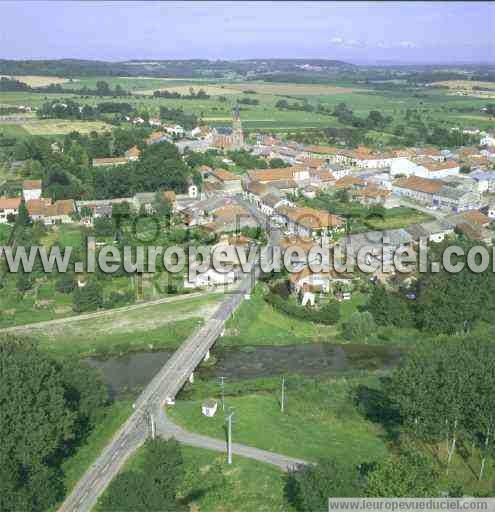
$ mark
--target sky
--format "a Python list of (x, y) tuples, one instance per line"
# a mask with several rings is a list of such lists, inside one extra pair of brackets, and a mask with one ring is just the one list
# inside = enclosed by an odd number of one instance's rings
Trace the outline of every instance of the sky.
[(133, 59), (188, 59), (315, 58), (336, 59), (358, 64), (397, 63), (440, 63), (495, 62), (495, 2), (258, 2), (238, 1), (188, 2), (86, 1), (2, 0), (0, 4), (0, 59), (46, 59), (73, 58), (117, 61)]

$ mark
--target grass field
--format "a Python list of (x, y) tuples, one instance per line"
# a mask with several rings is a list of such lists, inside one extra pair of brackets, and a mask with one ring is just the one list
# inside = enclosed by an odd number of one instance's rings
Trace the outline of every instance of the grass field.
[(307, 343), (322, 342), (335, 338), (338, 329), (334, 326), (326, 326), (309, 322), (291, 317), (277, 311), (263, 299), (263, 285), (259, 285), (252, 294), (249, 301), (245, 301), (227, 322), (225, 335), (221, 340), (222, 346), (259, 345), (286, 345), (298, 343)]
[(20, 125), (16, 124), (0, 124), (0, 134), (6, 137), (24, 138), (30, 135), (28, 131)]
[[(350, 393), (362, 379), (343, 378), (335, 379), (321, 377), (317, 379), (291, 378), (286, 379), (286, 405), (284, 414), (280, 411), (279, 392), (248, 394), (240, 396), (226, 396), (225, 407), (232, 407), (235, 412), (235, 424), (233, 428), (233, 439), (237, 442), (311, 461), (327, 456), (345, 465), (354, 465), (379, 459), (386, 456), (387, 451), (384, 440), (384, 433), (380, 427), (369, 422), (362, 417), (350, 398)], [(225, 438), (224, 419), (221, 409), (214, 418), (207, 418), (201, 414), (201, 400), (187, 401), (178, 400), (175, 406), (168, 408), (168, 414), (178, 423), (187, 429), (217, 438)]]
[(20, 126), (31, 135), (53, 135), (66, 134), (75, 131), (85, 134), (95, 131), (99, 131), (110, 130), (110, 126), (105, 123), (98, 121), (70, 121), (55, 119), (51, 119), (47, 120), (37, 120), (24, 123)]
[(133, 351), (178, 347), (182, 341), (190, 335), (214, 309), (219, 296), (210, 295), (205, 297), (193, 298), (175, 303), (152, 305), (129, 311), (111, 311), (103, 317), (94, 319), (74, 321), (69, 325), (61, 324), (43, 328), (41, 332), (35, 329), (29, 332), (40, 341), (40, 347), (55, 354), (79, 356), (121, 354)]
[[(245, 458), (237, 457), (234, 465), (228, 466), (225, 461), (225, 456), (216, 452), (182, 445), (181, 450), (184, 461), (185, 477), (179, 497), (186, 510), (193, 512), (295, 512), (293, 508), (285, 501), (284, 494), (285, 475), (278, 468)], [(221, 464), (226, 483), (220, 488), (212, 488), (208, 481), (208, 473), (215, 462)], [(123, 470), (141, 472), (148, 451), (145, 445), (128, 461)], [(102, 505), (97, 505), (94, 512), (104, 512)]]

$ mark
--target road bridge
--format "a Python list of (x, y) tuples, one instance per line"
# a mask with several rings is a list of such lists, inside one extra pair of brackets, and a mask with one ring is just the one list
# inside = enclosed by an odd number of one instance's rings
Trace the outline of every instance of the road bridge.
[[(255, 265), (251, 272), (245, 275), (235, 289), (225, 292), (225, 296), (210, 319), (186, 340), (149, 383), (134, 403), (134, 412), (116, 433), (94, 463), (86, 472), (59, 508), (59, 512), (89, 512), (96, 503), (98, 499), (128, 459), (145, 441), (149, 434), (149, 414), (160, 420), (158, 424), (160, 432), (166, 437), (170, 437), (172, 426), (164, 418), (164, 408), (168, 399), (173, 399), (207, 355), (217, 339), (223, 333), (226, 321), (252, 290), (260, 273), (259, 266)], [(233, 449), (235, 453), (273, 464), (285, 469), (302, 461), (236, 444)], [(194, 445), (223, 451), (222, 441), (187, 433), (177, 428), (175, 432), (183, 442), (189, 441)], [(269, 232), (271, 245), (278, 244), (280, 233), (276, 230)]]

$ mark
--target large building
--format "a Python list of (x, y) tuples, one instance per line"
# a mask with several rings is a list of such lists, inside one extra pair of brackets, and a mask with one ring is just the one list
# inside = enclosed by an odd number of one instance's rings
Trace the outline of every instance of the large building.
[(233, 119), (232, 122), (232, 128), (218, 128), (213, 138), (213, 146), (221, 149), (234, 150), (242, 149), (244, 146), (244, 138), (240, 116), (239, 108), (237, 105), (232, 112)]

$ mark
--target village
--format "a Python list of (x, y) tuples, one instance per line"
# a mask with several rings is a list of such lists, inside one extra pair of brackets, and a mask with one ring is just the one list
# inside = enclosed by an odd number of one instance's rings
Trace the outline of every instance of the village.
[[(252, 143), (246, 142), (238, 107), (232, 113), (232, 127), (220, 130), (201, 125), (187, 132), (179, 125), (170, 125), (153, 118), (147, 123), (155, 130), (143, 142), (148, 146), (165, 142), (176, 145), (180, 153), (213, 151), (225, 166), (214, 168), (202, 164), (197, 170), (201, 177), (201, 185), (190, 182), (186, 193), (178, 194), (172, 190), (152, 190), (127, 197), (93, 200), (52, 199), (44, 195), (41, 180), (23, 180), (21, 197), (0, 197), (0, 223), (13, 223), (23, 201), (31, 219), (50, 227), (65, 224), (93, 225), (97, 218), (111, 218), (113, 206), (124, 204), (137, 214), (153, 215), (158, 193), (168, 202), (179, 224), (186, 228), (199, 227), (213, 234), (219, 244), (242, 244), (238, 237), (242, 231), (259, 228), (266, 229), (266, 221), (278, 227), (283, 235), (281, 247), (300, 244), (308, 251), (314, 243), (344, 244), (356, 252), (365, 245), (372, 245), (380, 255), (383, 237), (390, 238), (393, 247), (417, 245), (421, 237), (438, 244), (447, 237), (463, 236), (470, 240), (493, 244), (492, 223), (495, 219), (495, 139), (492, 133), (478, 131), (479, 146), (440, 150), (433, 147), (408, 148), (379, 152), (361, 146), (354, 150), (335, 147), (303, 145), (269, 135), (255, 134), (250, 137)], [(334, 274), (314, 274), (305, 266), (290, 278), (294, 292), (301, 294), (303, 304), (315, 302), (315, 292), (328, 294), (335, 282), (345, 283), (348, 290), (350, 281)], [(365, 207), (377, 221), (385, 219), (389, 212), (412, 212), (429, 219), (423, 222), (405, 222), (401, 228), (388, 227), (386, 221), (380, 229), (353, 228), (353, 218), (344, 211), (352, 208), (354, 204)], [(233, 162), (221, 154), (228, 150), (242, 150), (261, 159), (283, 163), (280, 167), (253, 168), (240, 175), (229, 170)], [(142, 151), (133, 145), (121, 156), (93, 159), (92, 167), (115, 167), (138, 161)], [(222, 275), (211, 269), (195, 283), (183, 282), (186, 288), (212, 287), (234, 281), (234, 274)], [(345, 207), (341, 215), (313, 206), (322, 197), (336, 199)], [(64, 151), (55, 141), (52, 152)], [(140, 119), (129, 119), (129, 123), (145, 123)], [(386, 280), (387, 276), (377, 272), (376, 278)], [(350, 292), (337, 297), (350, 299)]]

